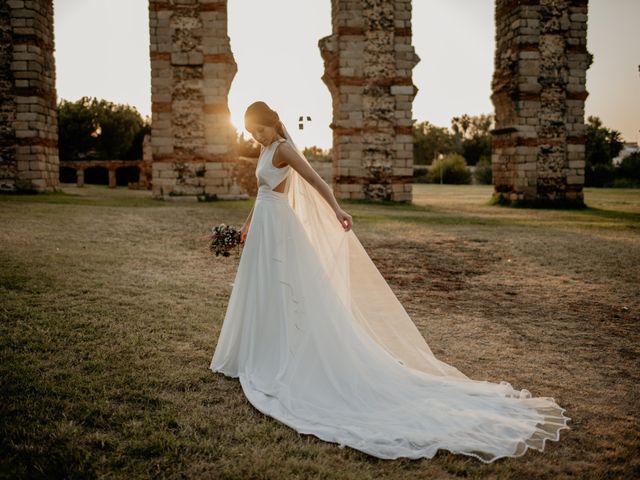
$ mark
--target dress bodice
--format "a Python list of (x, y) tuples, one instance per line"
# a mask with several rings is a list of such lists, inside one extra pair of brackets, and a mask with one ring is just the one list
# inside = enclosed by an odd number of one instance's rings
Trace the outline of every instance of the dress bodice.
[(289, 165), (279, 168), (272, 165), (273, 157), (278, 145), (287, 140), (280, 138), (264, 148), (262, 150), (256, 166), (256, 176), (259, 188), (267, 188), (272, 189), (279, 185), (287, 176), (291, 168)]

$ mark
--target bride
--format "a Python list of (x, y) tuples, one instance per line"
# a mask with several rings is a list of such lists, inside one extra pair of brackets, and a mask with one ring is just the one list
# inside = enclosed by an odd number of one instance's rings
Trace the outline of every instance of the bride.
[(438, 360), (360, 243), (352, 228), (352, 217), (339, 206), (329, 186), (321, 179), (294, 143), (275, 111), (262, 101), (247, 107), (244, 126), (262, 146), (255, 173), (259, 185), (256, 201), (241, 232), (244, 245), (218, 342), (209, 368), (238, 379), (247, 398), (255, 408), (298, 431), (384, 459), (433, 457), (439, 449), (470, 456), (488, 464), (502, 457), (519, 457), (529, 448), (544, 450), (546, 440), (558, 441), (560, 429), (569, 429), (564, 411), (551, 397), (533, 397), (527, 389), (516, 390), (507, 382), (494, 383), (471, 379), (454, 367)]

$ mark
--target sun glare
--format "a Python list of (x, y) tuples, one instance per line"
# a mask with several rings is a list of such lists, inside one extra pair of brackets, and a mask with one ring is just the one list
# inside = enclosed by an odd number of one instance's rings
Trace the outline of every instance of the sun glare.
[[(234, 57), (239, 69), (233, 81), (228, 98), (232, 124), (239, 133), (250, 136), (244, 128), (243, 116), (248, 105), (259, 100), (265, 101), (276, 111), (299, 147), (316, 145), (322, 148), (330, 148), (332, 144), (332, 133), (329, 125), (332, 120), (332, 102), (331, 95), (321, 79), (324, 72), (324, 66), (317, 43), (320, 38), (331, 34), (331, 1), (319, 1), (279, 0), (275, 2), (266, 2), (254, 0), (237, 0), (228, 3), (228, 32)], [(299, 128), (301, 115), (303, 119), (303, 129)]]

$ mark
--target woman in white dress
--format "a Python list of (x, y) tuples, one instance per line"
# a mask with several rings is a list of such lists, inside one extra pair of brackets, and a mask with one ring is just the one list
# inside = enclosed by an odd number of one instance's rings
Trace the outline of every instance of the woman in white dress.
[(521, 457), (529, 447), (542, 451), (547, 440), (557, 441), (569, 418), (552, 397), (532, 397), (528, 389), (516, 390), (507, 382), (495, 383), (470, 379), (454, 367), (437, 359), (353, 232), (351, 216), (339, 206), (331, 190), (296, 147), (277, 114), (261, 101), (247, 107), (244, 126), (263, 147), (255, 170), (259, 186), (256, 202), (242, 230), (244, 245), (227, 310), (210, 369), (238, 379), (248, 400), (260, 411), (304, 434), (312, 434), (323, 440), (350, 447), (383, 459), (433, 457), (439, 449), (474, 457), (487, 464), (501, 457)]

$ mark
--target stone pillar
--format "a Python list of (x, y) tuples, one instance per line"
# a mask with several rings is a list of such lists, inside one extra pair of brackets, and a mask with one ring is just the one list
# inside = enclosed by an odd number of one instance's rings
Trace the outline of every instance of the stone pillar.
[(110, 188), (114, 188), (117, 186), (116, 177), (116, 169), (113, 167), (109, 168), (108, 169), (108, 187)]
[(14, 192), (21, 191), (59, 191), (59, 168), (57, 144), (57, 124), (54, 57), (53, 12), (52, 2), (45, 0), (7, 0), (0, 3), (0, 191)]
[(153, 159), (151, 147), (151, 134), (146, 134), (143, 139), (143, 143), (142, 150), (143, 154), (139, 169), (139, 181), (138, 183), (140, 188), (151, 189), (152, 185), (152, 171)]
[(492, 151), (494, 197), (498, 202), (536, 206), (583, 206), (585, 130), (584, 113), (586, 72), (592, 60), (586, 48), (588, 0), (496, 0), (496, 46), (492, 101), (495, 107), (496, 127), (493, 132)]
[(412, 81), (412, 70), (419, 60), (411, 43), (411, 0), (332, 0), (332, 35), (319, 40), (319, 47), (325, 63), (325, 73), (322, 78), (331, 92), (333, 103), (333, 120), (331, 127), (333, 131), (334, 179), (334, 191), (337, 198), (380, 199), (411, 202), (412, 196), (413, 149), (412, 128), (412, 102), (417, 90)]
[(77, 186), (79, 187), (83, 187), (84, 185), (84, 168), (77, 168), (76, 172), (77, 178)]
[(151, 139), (153, 163), (152, 172), (153, 198), (185, 195), (200, 199), (211, 198), (237, 198), (246, 197), (231, 174), (235, 163), (235, 133), (230, 121), (227, 97), (231, 82), (237, 70), (231, 51), (227, 28), (227, 0), (149, 0), (151, 42), (150, 49), (152, 76), (152, 128)]

